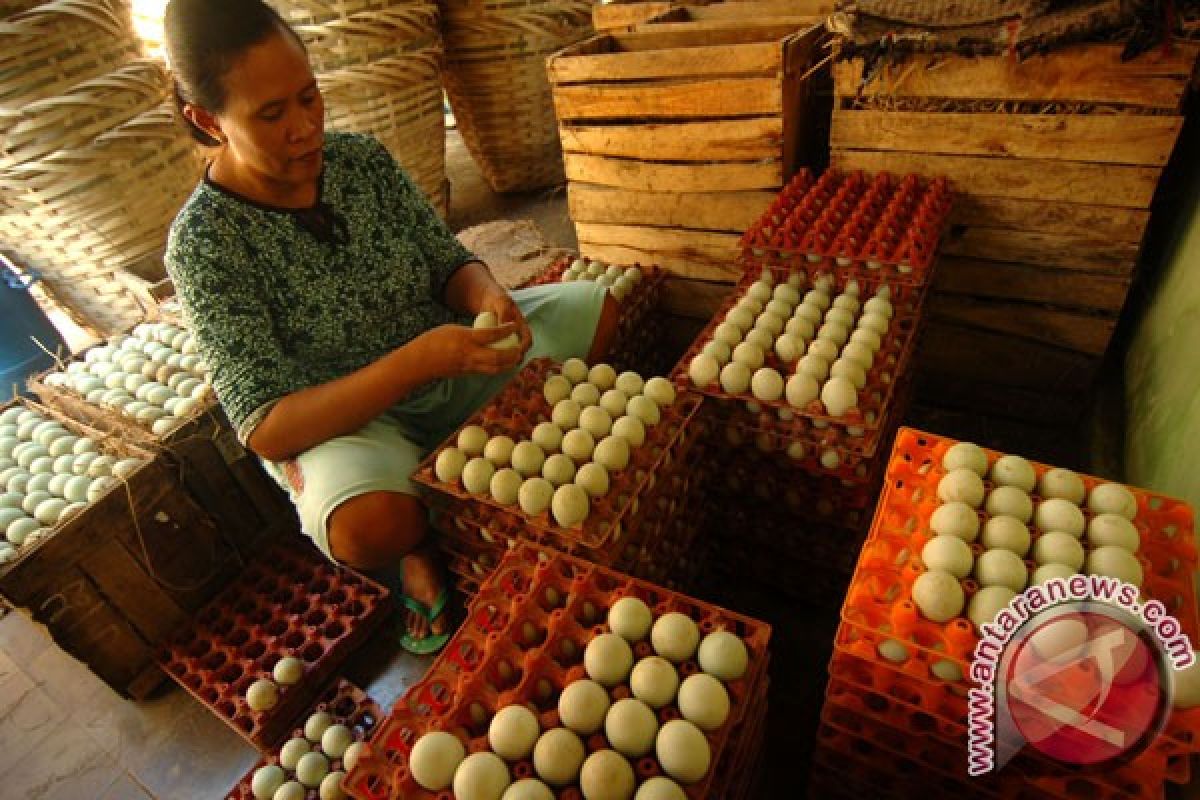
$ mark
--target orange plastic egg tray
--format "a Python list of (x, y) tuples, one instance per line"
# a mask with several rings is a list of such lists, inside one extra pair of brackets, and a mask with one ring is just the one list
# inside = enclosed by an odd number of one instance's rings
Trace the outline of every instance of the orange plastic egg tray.
[[(569, 683), (586, 676), (582, 663), (584, 649), (594, 636), (607, 630), (604, 620), (612, 603), (623, 596), (639, 596), (658, 615), (676, 610), (695, 619), (702, 635), (721, 628), (740, 635), (750, 655), (750, 668), (740, 680), (725, 683), (731, 699), (731, 714), (724, 726), (708, 735), (714, 766), (702, 782), (686, 788), (690, 798), (706, 798), (722, 772), (727, 752), (736, 752), (741, 730), (763, 716), (770, 626), (757, 621), (568, 556), (521, 544), (507, 554), (497, 569), (482, 584), (468, 611), (468, 618), (423, 679), (399, 700), (370, 742), (370, 750), (346, 779), (347, 792), (359, 800), (381, 800), (394, 796), (451, 798), (451, 794), (422, 791), (407, 772), (406, 758), (417, 738), (430, 730), (446, 730), (461, 736), (469, 752), (487, 749), (486, 726), (495, 710), (513, 703), (530, 704), (538, 713), (543, 730), (558, 726), (557, 696)], [(659, 767), (653, 758), (641, 758), (633, 765), (640, 779), (652, 777)], [(590, 752), (605, 746), (603, 735), (593, 735), (584, 742)], [(533, 774), (528, 761), (512, 766), (516, 779)], [(653, 654), (648, 641), (634, 645), (635, 659)], [(658, 712), (662, 722), (680, 715), (671, 704)], [(678, 666), (682, 677), (700, 669), (691, 660)], [(628, 687), (616, 687), (611, 693), (614, 700), (628, 695)], [(559, 798), (579, 797), (578, 789), (561, 790)]]

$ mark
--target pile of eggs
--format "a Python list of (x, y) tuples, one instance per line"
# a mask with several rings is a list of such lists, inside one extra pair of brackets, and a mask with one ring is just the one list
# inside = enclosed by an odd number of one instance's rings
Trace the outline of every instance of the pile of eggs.
[[(254, 772), (251, 781), (251, 792), (255, 800), (306, 800), (309, 790), (316, 789), (319, 800), (343, 800), (346, 796), (341, 788), (341, 782), (346, 772), (354, 768), (366, 746), (349, 727), (336, 721), (328, 712), (318, 711), (308, 717), (303, 727), (303, 735), (285, 741), (278, 754), (278, 763), (261, 767)], [(339, 763), (341, 769), (331, 769)]]
[(676, 401), (675, 388), (662, 376), (645, 380), (635, 372), (618, 373), (608, 364), (597, 364), (589, 368), (580, 358), (564, 361), (561, 372), (547, 377), (542, 392), (552, 411), (549, 419), (538, 423), (527, 440), (515, 441), (507, 435), (490, 436), (481, 425), (463, 427), (454, 445), (443, 448), (435, 459), (434, 472), (440, 482), (460, 485), (470, 494), (490, 497), (501, 506), (517, 506), (531, 518), (549, 510), (555, 523), (566, 529), (583, 523), (589, 516), (592, 503), (609, 494), (613, 475), (629, 466), (633, 450), (644, 445), (648, 430), (661, 422), (662, 412)]
[(249, 685), (246, 692), (246, 701), (251, 710), (257, 713), (268, 711), (277, 705), (279, 698), (279, 687), (292, 685), (300, 682), (304, 672), (304, 664), (300, 659), (290, 656), (279, 659), (273, 668), (271, 679), (265, 678), (258, 679)]
[[(553, 800), (561, 788), (577, 785), (585, 800), (685, 800), (684, 786), (698, 783), (709, 773), (713, 757), (706, 733), (721, 729), (730, 715), (731, 703), (726, 683), (740, 679), (746, 673), (749, 656), (743, 640), (728, 631), (715, 631), (702, 638), (692, 618), (673, 611), (656, 618), (643, 601), (632, 596), (619, 599), (608, 612), (608, 631), (595, 636), (585, 648), (583, 662), (587, 677), (573, 681), (562, 690), (557, 705), (561, 726), (543, 731), (537, 715), (528, 706), (516, 704), (498, 709), (488, 724), (488, 749), (468, 755), (460, 738), (440, 730), (423, 735), (416, 743), (409, 758), (409, 773), (422, 788), (434, 792), (452, 788), (456, 800)], [(639, 784), (633, 764), (652, 755), (664, 773)], [(535, 776), (511, 782), (510, 764), (531, 760)], [(648, 637), (654, 653), (635, 662), (634, 645)], [(588, 754), (587, 741), (601, 734), (607, 746)], [(681, 678), (683, 664), (694, 660), (702, 670)], [(678, 718), (662, 713), (669, 705), (678, 710)]]
[(73, 433), (60, 422), (22, 405), (15, 405), (0, 413), (0, 535), (0, 564), (16, 559), (18, 548), (34, 545), (51, 530), (103, 495), (120, 480), (125, 478), (144, 463), (142, 459), (117, 457), (103, 452), (95, 439)]
[(197, 353), (195, 339), (189, 331), (169, 323), (141, 323), (131, 333), (115, 337), (105, 344), (86, 350), (82, 361), (71, 362), (64, 371), (48, 374), (43, 380), (49, 386), (68, 388), (82, 395), (89, 403), (114, 410), (148, 427), (157, 435), (163, 435), (175, 427), (180, 420), (192, 416), (209, 404), (212, 391), (208, 367)]
[[(1003, 455), (989, 465), (987, 454), (975, 444), (963, 442), (950, 447), (942, 459), (945, 474), (936, 486), (940, 503), (928, 521), (932, 536), (919, 554), (926, 569), (912, 585), (912, 599), (923, 616), (941, 624), (965, 613), (977, 628), (990, 622), (1019, 593), (1029, 586), (1082, 573), (1109, 576), (1140, 587), (1144, 579), (1142, 566), (1136, 557), (1141, 540), (1134, 522), (1138, 507), (1135, 497), (1126, 487), (1113, 483), (1098, 484), (1089, 492), (1080, 476), (1066, 469), (1053, 468), (1038, 476), (1032, 464), (1021, 456)], [(972, 576), (980, 587), (967, 605), (961, 581)]]
[(623, 301), (645, 277), (637, 266), (623, 267), (616, 265), (609, 265), (599, 261), (592, 261), (582, 258), (577, 258), (570, 264), (561, 277), (561, 282), (580, 281), (592, 281), (607, 288), (617, 301)]
[[(764, 271), (714, 329), (713, 337), (689, 363), (689, 378), (700, 389), (718, 384), (728, 394), (738, 395), (749, 391), (758, 401), (770, 403), (783, 399), (793, 408), (802, 409), (817, 401), (822, 413), (839, 418), (859, 407), (860, 393), (866, 388), (867, 377), (881, 349), (894, 314), (888, 287), (881, 287), (874, 296), (862, 303), (857, 283), (852, 281), (835, 297), (830, 276), (819, 276), (810, 290), (801, 296), (806, 276), (794, 272), (785, 283), (774, 285), (770, 271)], [(766, 364), (772, 351), (784, 372)]]

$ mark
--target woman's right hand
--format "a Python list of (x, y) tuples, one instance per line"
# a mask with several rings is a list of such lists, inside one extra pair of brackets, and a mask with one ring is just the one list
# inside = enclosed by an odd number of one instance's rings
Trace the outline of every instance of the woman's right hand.
[(466, 326), (447, 324), (429, 330), (419, 337), (441, 378), (472, 374), (497, 375), (508, 371), (519, 365), (522, 357), (522, 349), (517, 347), (498, 349), (487, 346), (516, 332), (516, 324), (508, 323), (494, 328), (474, 329)]

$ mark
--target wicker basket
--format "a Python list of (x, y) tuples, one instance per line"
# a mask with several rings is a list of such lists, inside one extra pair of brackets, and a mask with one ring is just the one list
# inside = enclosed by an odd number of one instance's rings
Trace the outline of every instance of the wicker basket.
[(18, 111), (27, 103), (59, 95), (78, 83), (107, 74), (140, 55), (138, 44), (132, 29), (129, 3), (125, 0), (53, 0), (0, 22), (0, 111)]
[(547, 56), (592, 34), (591, 3), (581, 0), (561, 0), (557, 2), (468, 2), (449, 0), (442, 5), (447, 56), (445, 83), (463, 140), (495, 191), (515, 191), (561, 183), (564, 179), (557, 125), (544, 63)]
[(159, 105), (168, 97), (168, 81), (164, 67), (155, 61), (144, 59), (131, 62), (109, 74), (81, 83), (58, 96), (32, 102), (15, 111), (0, 108), (0, 171), (31, 161), (44, 158), (59, 150), (73, 150), (86, 146), (98, 136)]
[(0, 190), (9, 205), (0, 217), (0, 238), (29, 266), (39, 270), (56, 295), (100, 331), (108, 334), (128, 327), (142, 317), (144, 311), (116, 276), (125, 269), (146, 278), (162, 272), (160, 256), (169, 224), (198, 180), (201, 164), (197, 151), (178, 125), (171, 104), (164, 103), (99, 136), (88, 145), (0, 170)]
[(446, 215), (445, 153), (440, 73), (441, 46), (436, 5), (428, 0), (285, 0), (279, 9), (306, 44), (325, 99), (328, 127), (333, 130), (367, 133), (380, 140), (407, 171), (442, 216)]
[(40, 4), (44, 0), (0, 0), (0, 20), (2, 20), (31, 9)]

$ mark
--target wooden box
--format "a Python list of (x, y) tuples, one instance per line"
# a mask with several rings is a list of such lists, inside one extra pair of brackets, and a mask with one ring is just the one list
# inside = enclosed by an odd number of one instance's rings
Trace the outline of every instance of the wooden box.
[(694, 0), (652, 0), (645, 2), (613, 2), (594, 6), (592, 13), (594, 27), (597, 33), (621, 32), (634, 29), (641, 24), (655, 21), (666, 12), (685, 11), (685, 17), (667, 20), (672, 23), (692, 21), (701, 23), (698, 27), (719, 27), (716, 23), (721, 20), (780, 18), (797, 18), (806, 23), (821, 23), (833, 10), (833, 0), (734, 0), (730, 2), (716, 2), (711, 4)]
[(1180, 108), (1200, 45), (1188, 42), (1154, 50), (1122, 63), (1120, 44), (1080, 44), (1018, 62), (1006, 56), (912, 56), (872, 74), (864, 84), (864, 62), (855, 59), (834, 65), (835, 103), (831, 140), (831, 162), (840, 168), (946, 176), (958, 193), (950, 235), (944, 239), (929, 310), (931, 319), (918, 365), (920, 399), (936, 405), (1054, 423), (1074, 421), (1113, 332), (1131, 282), (1157, 182), (1182, 126)]
[(205, 511), (236, 539), (240, 547), (248, 550), (258, 545), (260, 537), (295, 526), (295, 510), (286, 495), (265, 471), (256, 457), (243, 448), (220, 406), (210, 394), (196, 413), (162, 435), (155, 434), (146, 425), (116, 411), (93, 403), (69, 387), (50, 385), (44, 373), (30, 380), (29, 388), (47, 405), (74, 419), (150, 451), (163, 453), (175, 468), (182, 483)]
[(54, 640), (119, 692), (141, 699), (165, 677), (154, 661), (154, 647), (167, 639), (240, 568), (235, 549), (209, 516), (203, 512), (177, 482), (173, 467), (155, 454), (94, 429), (42, 405), (18, 400), (21, 404), (57, 421), (76, 435), (92, 437), (102, 451), (122, 458), (141, 457), (146, 462), (78, 513), (55, 526), (44, 539), (20, 546), (16, 559), (0, 566), (0, 595), (47, 627)]
[(820, 29), (793, 21), (765, 19), (724, 22), (715, 28), (693, 29), (690, 22), (646, 25), (636, 31), (598, 36), (557, 53), (547, 63), (564, 155), (570, 212), (583, 256), (613, 263), (655, 263), (675, 277), (732, 284), (740, 273), (736, 263), (740, 234), (759, 217), (783, 183), (805, 162), (811, 143), (806, 138), (810, 82), (803, 79), (817, 57)]

